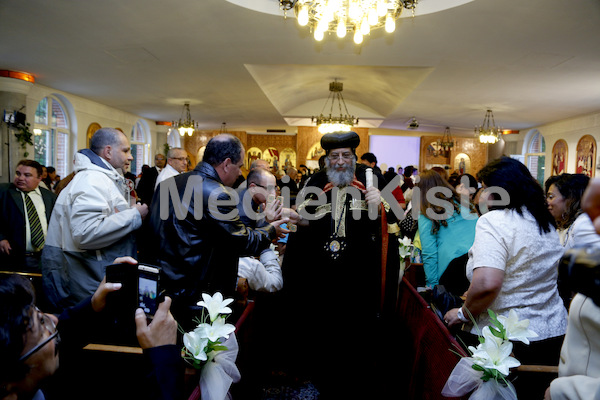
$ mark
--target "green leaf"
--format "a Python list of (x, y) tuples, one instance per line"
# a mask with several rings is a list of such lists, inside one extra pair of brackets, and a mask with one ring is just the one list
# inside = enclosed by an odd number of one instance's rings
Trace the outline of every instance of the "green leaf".
[(501, 338), (499, 339), (504, 339), (504, 334), (500, 331), (495, 328), (490, 326), (490, 332), (496, 337)]
[(473, 365), (472, 363), (472, 368), (477, 371), (485, 372), (486, 370), (485, 368), (479, 365), (474, 363)]

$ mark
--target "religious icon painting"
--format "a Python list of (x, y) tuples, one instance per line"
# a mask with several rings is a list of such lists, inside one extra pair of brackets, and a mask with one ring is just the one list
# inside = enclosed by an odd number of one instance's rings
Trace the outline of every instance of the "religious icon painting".
[(595, 174), (596, 146), (596, 141), (593, 136), (589, 135), (584, 135), (579, 141), (577, 145), (576, 154), (576, 173), (584, 174), (592, 178)]
[(87, 129), (86, 138), (88, 144), (88, 148), (92, 147), (90, 145), (91, 139), (94, 134), (97, 130), (101, 129), (101, 125), (95, 122), (92, 122), (88, 127)]
[(200, 147), (197, 153), (196, 158), (199, 161), (197, 162), (201, 162), (203, 159), (204, 153), (206, 149), (206, 146), (201, 146), (203, 147)]
[(471, 159), (467, 154), (463, 153), (460, 153), (455, 156), (454, 161), (454, 171), (458, 173), (460, 175), (467, 173), (471, 173)]
[(319, 140), (312, 145), (307, 154), (306, 160), (313, 160), (318, 161), (321, 156), (325, 155), (325, 150), (321, 147), (320, 140)]
[(280, 155), (278, 150), (274, 147), (269, 147), (264, 151), (263, 155), (263, 159), (267, 161), (271, 167), (273, 172), (275, 173), (279, 171), (281, 167), (280, 162)]
[(552, 171), (551, 175), (559, 175), (566, 172), (566, 168), (568, 155), (568, 147), (566, 141), (560, 138), (554, 145), (552, 151)]
[(259, 148), (255, 147), (252, 147), (247, 150), (246, 155), (246, 169), (250, 170), (250, 165), (255, 161), (262, 158), (262, 152)]
[(282, 167), (285, 171), (288, 167), (292, 167), (297, 168), (296, 161), (296, 153), (293, 149), (289, 148), (282, 149), (281, 156)]

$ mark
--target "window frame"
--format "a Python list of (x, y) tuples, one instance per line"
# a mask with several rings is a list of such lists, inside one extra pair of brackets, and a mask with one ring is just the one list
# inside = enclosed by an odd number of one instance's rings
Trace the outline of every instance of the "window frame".
[[(57, 174), (63, 178), (71, 172), (72, 168), (70, 147), (72, 140), (74, 140), (72, 133), (72, 119), (68, 107), (61, 99), (54, 95), (50, 94), (41, 99), (36, 105), (34, 119), (34, 146), (33, 159), (39, 162), (46, 167), (51, 166), (55, 168)], [(43, 135), (46, 135), (44, 142), (45, 146), (43, 160), (39, 151), (40, 142), (39, 138)], [(45, 118), (43, 121), (37, 112), (45, 101)], [(55, 112), (58, 109), (60, 111), (57, 115)], [(51, 149), (47, 148), (50, 144)]]
[[(546, 154), (545, 137), (537, 130), (533, 130), (524, 143), (525, 152), (524, 157), (525, 164), (534, 178), (538, 181), (543, 188), (544, 186), (546, 170), (545, 166), (546, 160)], [(542, 140), (539, 144), (539, 149), (534, 149), (533, 147), (538, 139), (538, 138)], [(535, 157), (537, 157), (536, 164), (537, 167), (534, 171), (532, 164)]]

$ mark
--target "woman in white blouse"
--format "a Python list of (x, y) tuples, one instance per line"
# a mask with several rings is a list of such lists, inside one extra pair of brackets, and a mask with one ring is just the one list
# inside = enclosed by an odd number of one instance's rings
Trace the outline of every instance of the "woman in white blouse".
[[(483, 214), (477, 222), (474, 244), (469, 251), (469, 260), (467, 266), (467, 276), (471, 282), (463, 307), (449, 310), (444, 318), (450, 327), (469, 322), (469, 313), (473, 316), (479, 329), (489, 324), (488, 308), (500, 315), (507, 315), (512, 308), (516, 311), (520, 320), (529, 319), (529, 328), (539, 335), (527, 346), (514, 343), (513, 351), (517, 359), (523, 364), (557, 365), (567, 322), (567, 312), (557, 290), (557, 264), (563, 253), (555, 227), (555, 222), (546, 205), (544, 191), (522, 163), (507, 156), (488, 163), (477, 175), (483, 184), (485, 204), (480, 204)], [(528, 377), (515, 384), (519, 398), (542, 398), (548, 382), (536, 382)], [(478, 334), (477, 327), (469, 327), (472, 334)]]

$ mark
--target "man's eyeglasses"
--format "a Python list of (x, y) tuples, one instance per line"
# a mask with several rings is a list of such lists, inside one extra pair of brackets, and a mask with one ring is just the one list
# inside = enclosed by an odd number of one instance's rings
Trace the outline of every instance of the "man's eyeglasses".
[(262, 188), (268, 191), (275, 191), (279, 188), (278, 187), (271, 185), (269, 185), (267, 186), (256, 183), (254, 183), (254, 185)]
[(175, 159), (181, 161), (187, 161), (187, 157), (174, 157), (171, 159)]
[(58, 350), (58, 345), (60, 342), (60, 338), (59, 333), (53, 320), (49, 316), (42, 312), (35, 306), (35, 311), (42, 316), (40, 323), (50, 334), (49, 336), (30, 350), (27, 353), (20, 357), (19, 362), (23, 362), (41, 349), (47, 344), (56, 338), (55, 353), (56, 354)]
[(332, 161), (336, 161), (340, 159), (341, 158), (346, 161), (348, 161), (352, 159), (353, 157), (353, 153), (347, 152), (349, 153), (343, 153), (341, 154), (337, 153), (333, 153), (328, 155), (327, 158)]

